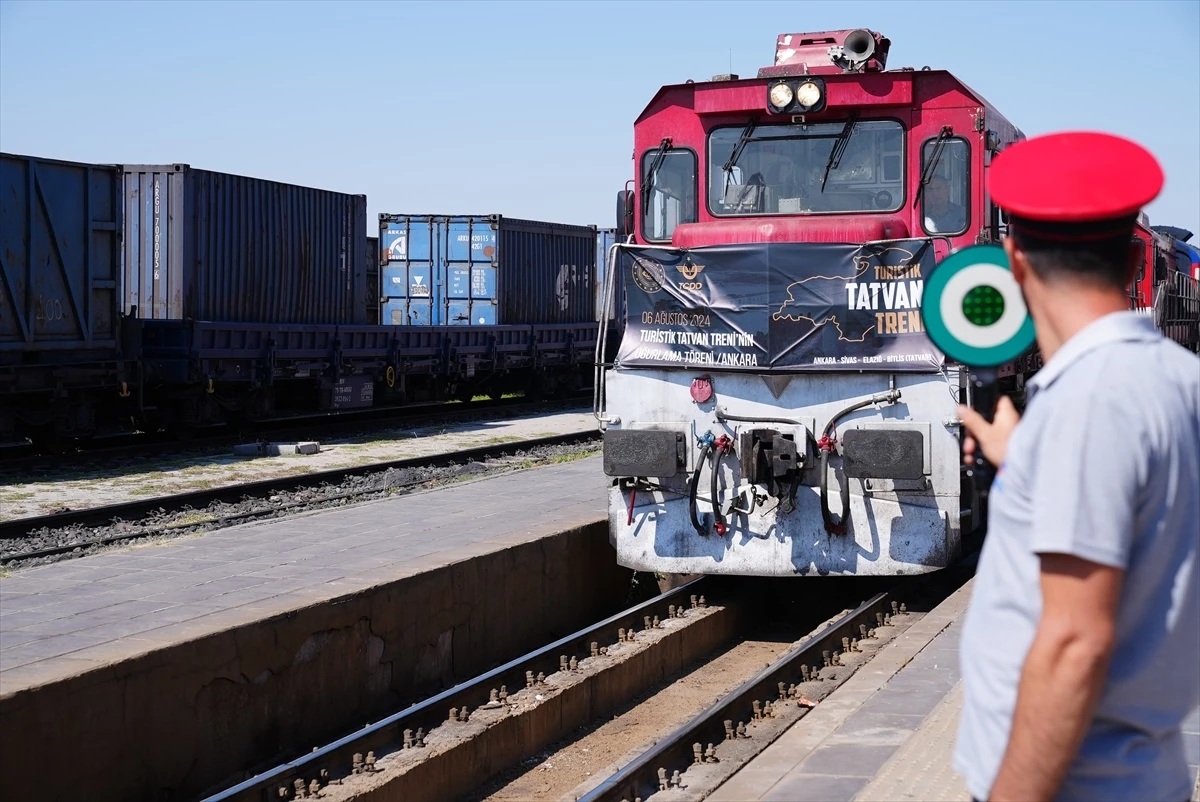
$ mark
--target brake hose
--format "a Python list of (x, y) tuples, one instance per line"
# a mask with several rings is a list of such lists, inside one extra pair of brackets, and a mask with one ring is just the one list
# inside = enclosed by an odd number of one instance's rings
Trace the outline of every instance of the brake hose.
[(710, 495), (713, 511), (713, 530), (719, 536), (723, 536), (727, 528), (720, 511), (720, 504), (718, 482), (722, 449), (714, 445), (711, 451), (712, 461), (710, 491)]
[(844, 473), (839, 480), (839, 488), (842, 499), (842, 512), (840, 518), (834, 518), (828, 506), (828, 460), (830, 452), (836, 447), (835, 426), (840, 419), (861, 408), (878, 403), (895, 403), (900, 397), (900, 390), (891, 389), (884, 393), (877, 394), (863, 401), (850, 405), (833, 416), (825, 427), (818, 444), (821, 453), (820, 472), (820, 492), (822, 516), (825, 532), (841, 536), (846, 533), (850, 515), (850, 506), (848, 480)]
[[(703, 444), (696, 467), (689, 484), (689, 513), (692, 525), (700, 536), (706, 536), (706, 531), (698, 519), (697, 506), (697, 494), (700, 475), (709, 453), (713, 448), (713, 444), (709, 442)], [(715, 499), (713, 508), (716, 509)]]

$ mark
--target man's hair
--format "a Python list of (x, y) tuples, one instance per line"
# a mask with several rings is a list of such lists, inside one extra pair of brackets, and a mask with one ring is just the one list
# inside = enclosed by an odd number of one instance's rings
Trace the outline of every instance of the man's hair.
[(1124, 290), (1130, 279), (1130, 257), (1134, 220), (1106, 221), (1100, 224), (1048, 225), (1014, 219), (1009, 229), (1017, 248), (1025, 254), (1033, 271), (1042, 279), (1048, 281), (1064, 280), (1084, 282)]

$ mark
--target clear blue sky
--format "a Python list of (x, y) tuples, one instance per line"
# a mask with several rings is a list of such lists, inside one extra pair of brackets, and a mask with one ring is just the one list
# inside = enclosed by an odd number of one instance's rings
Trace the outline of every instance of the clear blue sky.
[(1154, 223), (1181, 225), (1200, 235), (1200, 2), (861, 2), (481, 2), (123, 2), (0, 1), (0, 148), (6, 151), (81, 161), (155, 163), (173, 162), (368, 195), (370, 230), (379, 212), (491, 213), (611, 227), (615, 195), (631, 173), (632, 122), (659, 86), (729, 71), (748, 77), (772, 61), (775, 34), (868, 26), (893, 40), (888, 65), (947, 68), (981, 93), (1028, 134), (1087, 127), (1130, 136), (1153, 150), (1167, 172), (1167, 188), (1148, 210)]

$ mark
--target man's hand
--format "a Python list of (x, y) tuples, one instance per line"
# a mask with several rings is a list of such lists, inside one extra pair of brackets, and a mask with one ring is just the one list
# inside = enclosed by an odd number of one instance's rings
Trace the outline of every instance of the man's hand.
[(991, 465), (998, 467), (1004, 463), (1008, 441), (1020, 418), (1019, 414), (1008, 396), (1000, 396), (991, 424), (976, 411), (964, 405), (958, 407), (959, 417), (969, 433), (963, 444), (964, 464), (972, 463), (976, 446), (980, 447), (984, 456)]

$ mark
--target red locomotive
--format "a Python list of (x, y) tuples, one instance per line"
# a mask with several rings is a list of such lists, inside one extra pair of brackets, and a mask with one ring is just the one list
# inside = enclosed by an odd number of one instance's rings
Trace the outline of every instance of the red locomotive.
[[(611, 248), (603, 293), (610, 311), (621, 297), (620, 348), (606, 354), (607, 315), (601, 315), (596, 413), (605, 437), (605, 472), (613, 478), (609, 513), (611, 538), (622, 566), (665, 572), (770, 575), (920, 573), (949, 565), (961, 550), (961, 537), (980, 522), (981, 498), (962, 470), (955, 406), (970, 396), (968, 372), (932, 347), (920, 311), (925, 278), (952, 250), (1001, 239), (1007, 221), (985, 191), (987, 171), (994, 156), (1025, 135), (956, 75), (934, 68), (886, 70), (889, 39), (862, 29), (779, 35), (774, 63), (749, 79), (728, 75), (661, 88), (634, 123), (636, 178), (617, 198), (618, 245)], [(1153, 310), (1164, 331), (1195, 348), (1198, 343), (1196, 280), (1173, 266), (1174, 240), (1143, 225), (1139, 230), (1147, 266), (1131, 290), (1131, 306)], [(1027, 355), (1000, 370), (1001, 391), (1019, 395), (1024, 380), (1040, 365)], [(1003, 313), (984, 298), (979, 314)]]

